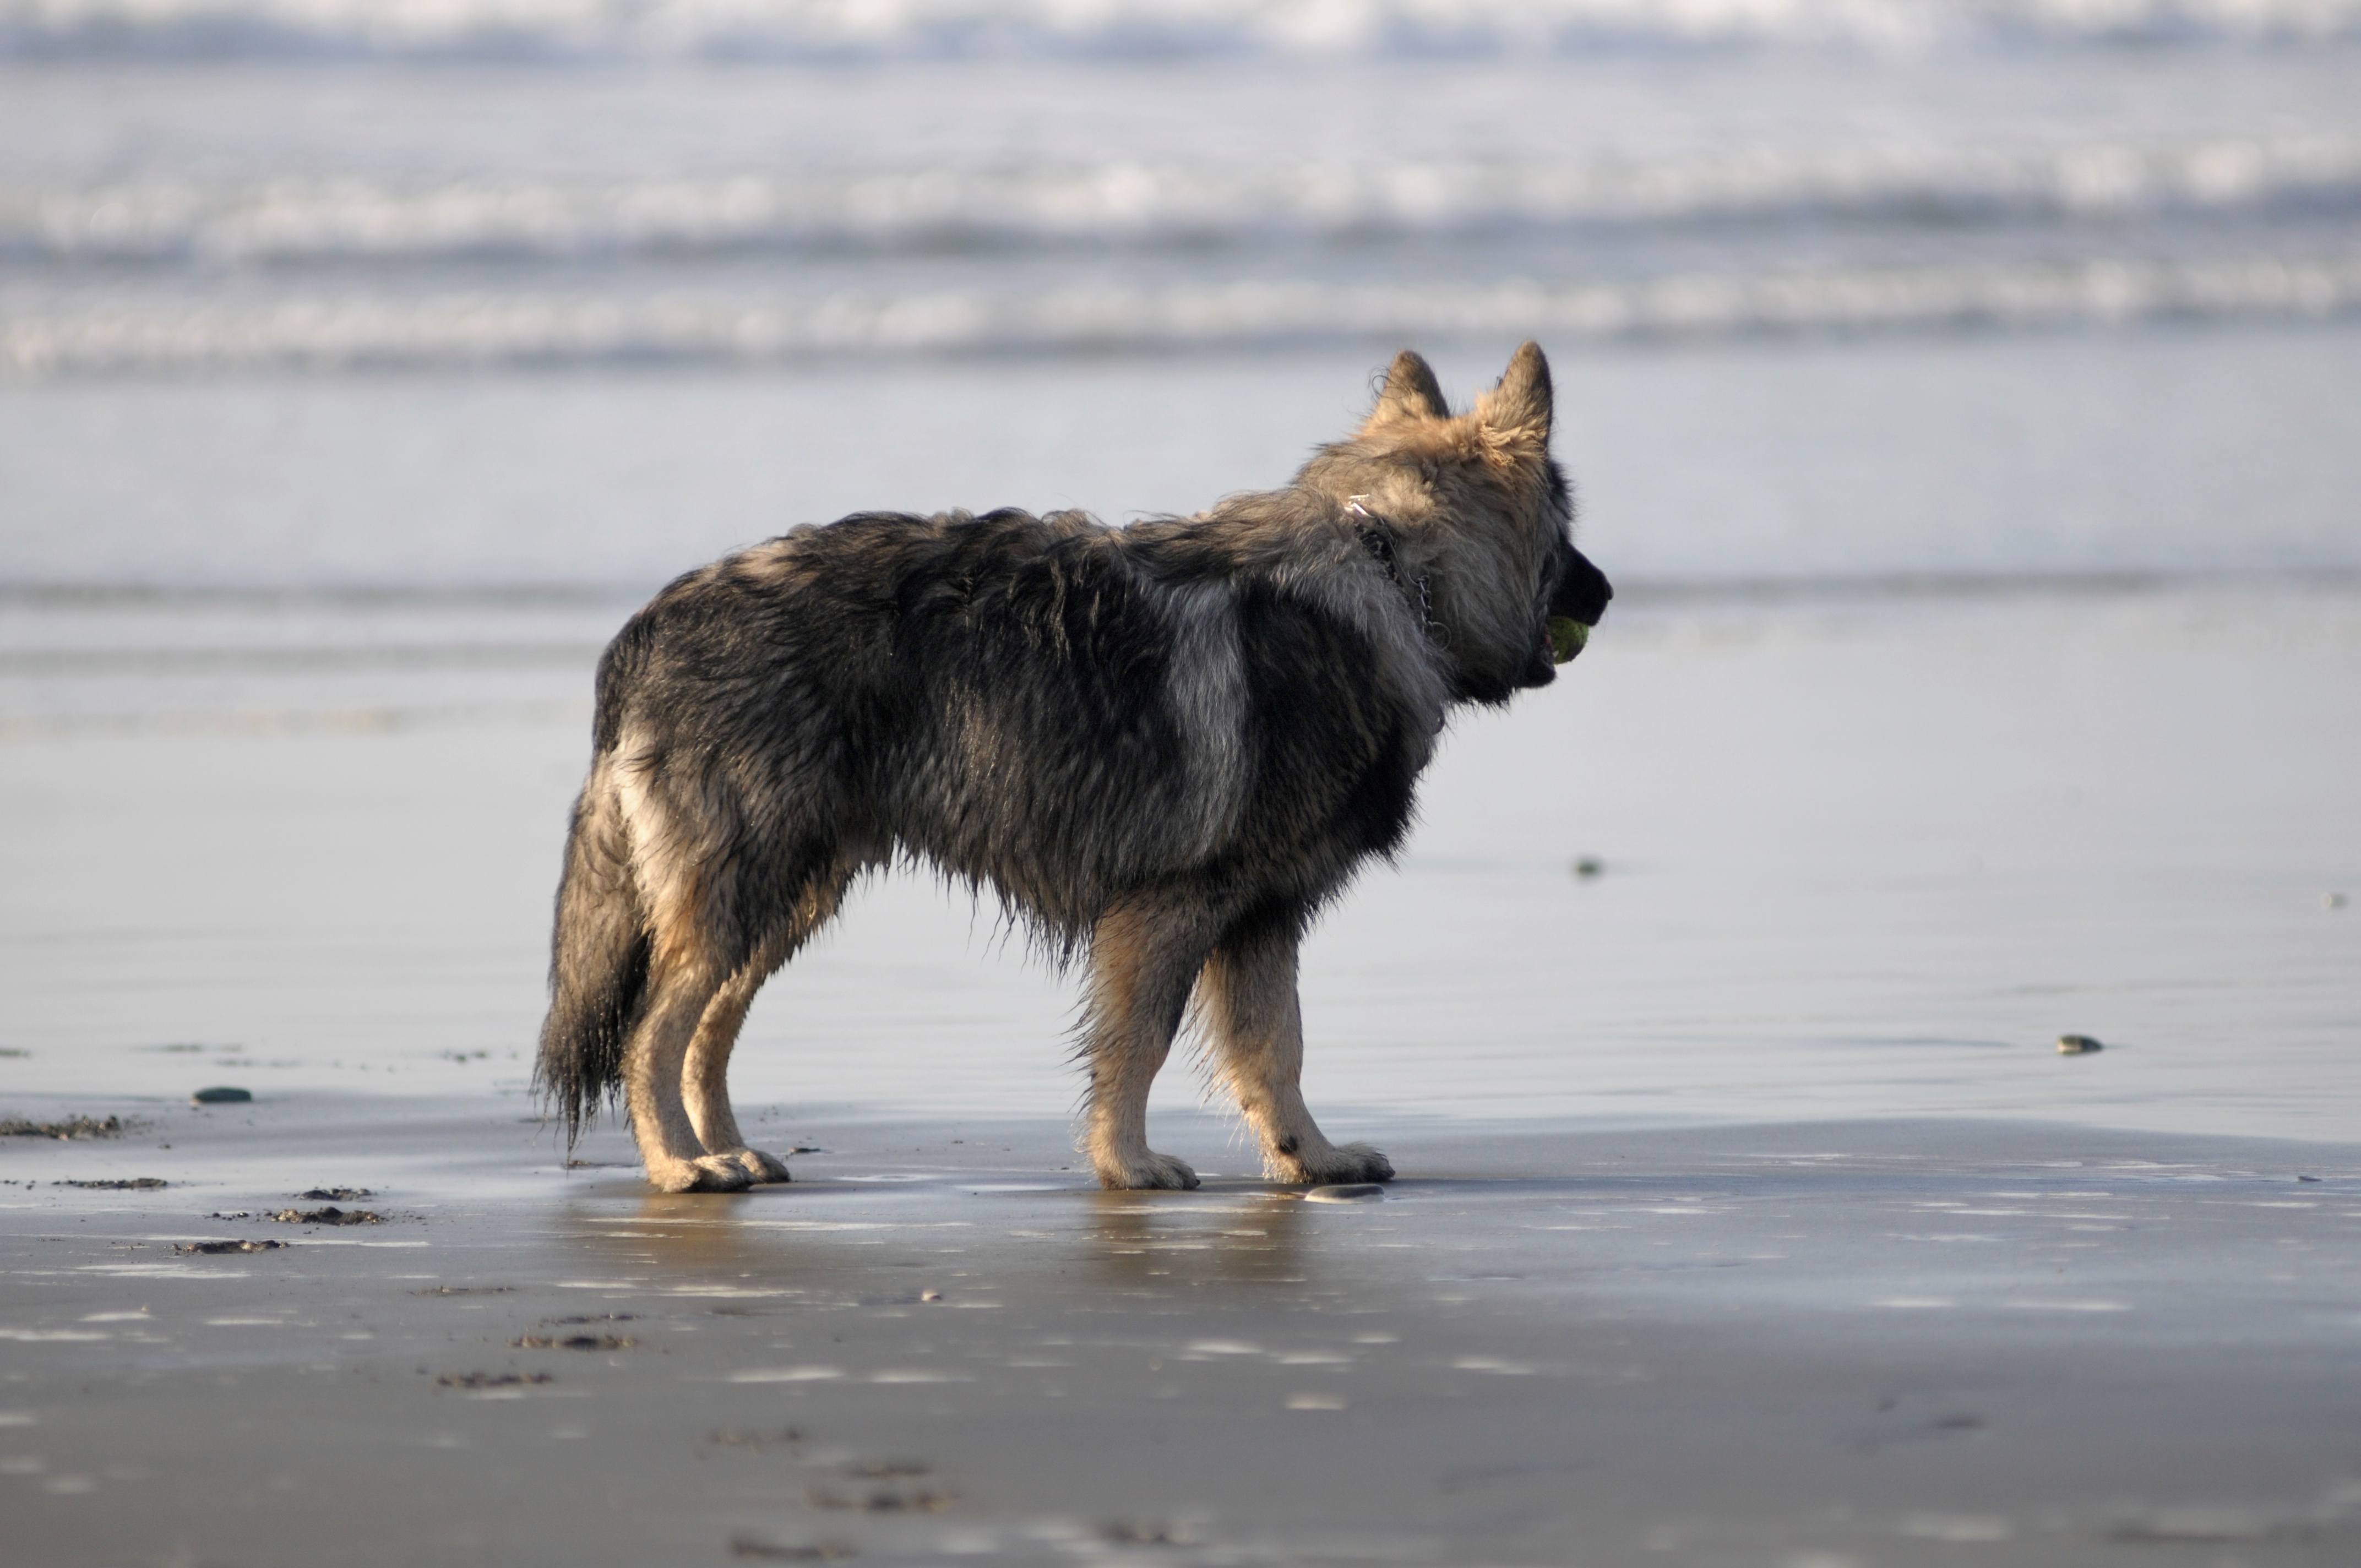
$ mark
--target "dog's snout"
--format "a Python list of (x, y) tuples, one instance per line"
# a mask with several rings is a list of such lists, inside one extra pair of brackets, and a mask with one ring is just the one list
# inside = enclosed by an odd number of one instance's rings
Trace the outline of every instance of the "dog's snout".
[(1569, 547), (1565, 564), (1547, 611), (1552, 618), (1563, 617), (1587, 625), (1596, 625), (1603, 615), (1613, 591), (1604, 574), (1578, 551)]

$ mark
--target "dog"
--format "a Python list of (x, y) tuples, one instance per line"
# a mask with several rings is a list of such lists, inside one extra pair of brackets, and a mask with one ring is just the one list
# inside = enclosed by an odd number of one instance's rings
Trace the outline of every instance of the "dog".
[(1454, 416), (1426, 360), (1402, 351), (1357, 434), (1319, 449), (1285, 488), (1232, 496), (1202, 514), (1109, 527), (1081, 512), (863, 513), (799, 529), (679, 577), (627, 622), (598, 665), (593, 764), (573, 815), (555, 912), (549, 1009), (535, 1078), (574, 1139), (602, 1102), (621, 1096), (651, 1184), (665, 1191), (730, 1190), (789, 1178), (779, 1157), (747, 1146), (726, 1092), (726, 1065), (756, 990), (834, 915), (857, 877), (911, 862), (995, 897), (1055, 957), (1087, 968), (1078, 1055), (1089, 1076), (1081, 1146), (1107, 1189), (1194, 1188), (1191, 1167), (1148, 1146), (1148, 1088), (1193, 1003), (1217, 1080), (1234, 1094), (1276, 1180), (1316, 1184), (1386, 1181), (1394, 1170), (1377, 1149), (1326, 1139), (1301, 1100), (1297, 948), (1312, 919), (1368, 859), (1396, 852), (1412, 822), (1415, 784), (1455, 704), (1497, 704), (1553, 680), (1610, 600), (1609, 581), (1572, 543), (1572, 492), (1549, 452), (1554, 399), (1545, 356), (1529, 342), (1468, 411)]

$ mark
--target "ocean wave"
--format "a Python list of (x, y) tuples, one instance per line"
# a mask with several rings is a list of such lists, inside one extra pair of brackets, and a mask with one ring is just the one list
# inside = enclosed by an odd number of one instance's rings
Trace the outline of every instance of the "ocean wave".
[(2361, 0), (0, 0), (0, 57), (71, 56), (574, 59), (588, 58), (795, 59), (1209, 53), (1380, 54), (1778, 44), (1916, 49), (1995, 38), (2059, 41), (2268, 41), (2361, 37)]
[(1527, 335), (1580, 340), (2104, 323), (2158, 319), (2326, 315), (2361, 308), (2361, 252), (2307, 258), (2257, 257), (2185, 263), (2141, 259), (1670, 276), (1630, 283), (1506, 281), (1486, 285), (1345, 285), (1290, 280), (1167, 287), (1087, 286), (1031, 292), (968, 291), (765, 299), (675, 293), (647, 296), (473, 293), (410, 301), (372, 298), (23, 313), (0, 320), (0, 364), (28, 374), (195, 370), (276, 367), (327, 368), (700, 361), (778, 362), (838, 356), (1139, 351), (1254, 347), (1332, 340), (1409, 341)]
[(2167, 146), (2109, 144), (2026, 148), (1857, 148), (1811, 152), (1757, 147), (1704, 155), (1536, 161), (1161, 165), (1140, 162), (994, 170), (857, 171), (578, 183), (484, 179), (412, 187), (353, 178), (208, 185), (162, 181), (53, 191), (0, 189), (0, 258), (269, 264), (821, 250), (1231, 243), (1273, 238), (1467, 234), (1569, 226), (1821, 218), (1925, 224), (2122, 217), (2150, 213), (2361, 212), (2361, 141), (2213, 139)]

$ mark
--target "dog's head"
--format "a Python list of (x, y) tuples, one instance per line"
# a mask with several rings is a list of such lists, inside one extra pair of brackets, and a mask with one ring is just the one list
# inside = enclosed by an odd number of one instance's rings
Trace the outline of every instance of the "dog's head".
[[(1518, 689), (1546, 685), (1555, 677), (1552, 620), (1595, 626), (1612, 594), (1607, 579), (1572, 543), (1573, 501), (1564, 473), (1549, 455), (1554, 398), (1547, 363), (1538, 345), (1529, 342), (1514, 354), (1500, 381), (1463, 415), (1451, 414), (1431, 367), (1408, 349), (1394, 359), (1372, 414), (1354, 437), (1322, 449), (1298, 479), (1384, 527), (1406, 580), (1423, 585), (1435, 638), (1450, 660), (1456, 698), (1503, 703)], [(1568, 658), (1579, 633), (1559, 640)]]

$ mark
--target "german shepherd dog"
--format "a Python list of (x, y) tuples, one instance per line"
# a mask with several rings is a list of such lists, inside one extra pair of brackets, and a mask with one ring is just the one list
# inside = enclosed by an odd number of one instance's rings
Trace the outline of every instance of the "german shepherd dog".
[(829, 918), (864, 872), (915, 861), (997, 898), (1053, 955), (1088, 968), (1078, 1055), (1089, 1072), (1082, 1147), (1107, 1189), (1194, 1188), (1191, 1167), (1148, 1146), (1148, 1090), (1193, 999), (1216, 1078), (1235, 1094), (1275, 1179), (1299, 1183), (1385, 1181), (1393, 1168), (1375, 1148), (1325, 1138), (1301, 1098), (1297, 950), (1310, 920), (1367, 859), (1395, 852), (1412, 821), (1414, 784), (1455, 703), (1494, 704), (1552, 680), (1609, 601), (1609, 582), (1571, 543), (1571, 493), (1548, 451), (1554, 399), (1544, 356), (1527, 343), (1471, 411), (1454, 417), (1426, 361), (1401, 352), (1359, 433), (1317, 451), (1286, 488), (1234, 496), (1200, 515), (1109, 527), (1081, 512), (864, 513), (797, 530), (681, 576), (629, 620), (599, 662), (591, 772), (575, 810), (556, 905), (552, 990), (535, 1078), (575, 1136), (603, 1099), (622, 1096), (650, 1182), (664, 1191), (730, 1190), (789, 1178), (779, 1157), (747, 1146), (726, 1094), (726, 1064), (755, 992)]

